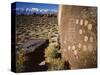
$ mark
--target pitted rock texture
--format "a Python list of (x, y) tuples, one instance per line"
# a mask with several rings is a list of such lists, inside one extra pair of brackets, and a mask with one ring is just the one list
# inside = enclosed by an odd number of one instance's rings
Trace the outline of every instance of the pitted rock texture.
[(97, 18), (96, 20), (97, 12), (96, 13), (97, 8), (95, 7), (79, 6), (60, 5), (59, 7), (58, 16), (58, 21), (59, 31), (60, 41), (62, 56), (65, 61), (69, 61), (70, 65), (71, 65), (71, 69), (88, 68), (93, 68), (97, 67)]

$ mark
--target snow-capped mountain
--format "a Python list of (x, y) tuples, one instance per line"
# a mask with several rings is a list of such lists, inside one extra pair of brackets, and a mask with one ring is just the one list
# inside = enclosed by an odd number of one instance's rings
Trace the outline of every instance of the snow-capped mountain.
[(45, 9), (33, 8), (16, 8), (16, 14), (28, 14), (26, 15), (35, 13), (40, 14), (53, 14), (57, 13), (57, 10), (51, 9)]

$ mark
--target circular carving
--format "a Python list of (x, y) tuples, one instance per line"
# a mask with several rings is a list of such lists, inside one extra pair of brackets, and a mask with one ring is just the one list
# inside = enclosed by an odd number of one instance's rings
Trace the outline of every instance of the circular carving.
[(80, 25), (83, 25), (83, 19), (80, 20)]
[(84, 25), (87, 26), (88, 22), (88, 20), (85, 20)]
[(88, 30), (91, 30), (92, 28), (92, 24), (88, 24)]
[(83, 32), (81, 28), (79, 31), (79, 34), (83, 34), (81, 33)]
[(80, 47), (82, 46), (80, 42), (78, 45), (78, 48), (82, 48)]
[(84, 36), (84, 41), (87, 42), (88, 40), (88, 36)]
[(75, 50), (75, 46), (73, 44), (72, 49), (73, 50)]
[(90, 42), (93, 42), (93, 37), (91, 35), (90, 39)]
[(76, 24), (79, 24), (79, 19), (76, 19)]
[(68, 50), (72, 49), (70, 48), (72, 47), (68, 46)]

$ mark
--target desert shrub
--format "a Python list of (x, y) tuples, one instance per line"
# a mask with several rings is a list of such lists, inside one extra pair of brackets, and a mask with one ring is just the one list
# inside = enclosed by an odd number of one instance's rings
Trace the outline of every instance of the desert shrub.
[(24, 55), (22, 51), (18, 51), (17, 53), (16, 51), (16, 72), (22, 72), (24, 69), (24, 65), (23, 64), (25, 60), (25, 59)]
[(55, 58), (53, 59), (54, 58), (50, 59), (48, 63), (47, 62), (48, 68), (49, 71), (56, 70), (63, 70), (64, 68), (64, 61), (60, 58)]
[(48, 70), (52, 71), (53, 70), (63, 70), (65, 68), (64, 61), (60, 58), (62, 57), (58, 57), (59, 52), (58, 54), (58, 48), (54, 45), (50, 45), (46, 48), (45, 53), (45, 60), (47, 64), (48, 68)]
[(45, 53), (45, 57), (48, 58), (48, 57), (55, 58), (57, 55), (57, 49), (52, 45), (50, 45), (46, 48)]

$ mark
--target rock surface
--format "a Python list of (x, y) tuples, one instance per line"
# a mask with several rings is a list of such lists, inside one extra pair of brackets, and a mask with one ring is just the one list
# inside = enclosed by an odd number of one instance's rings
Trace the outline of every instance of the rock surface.
[(60, 37), (60, 41), (62, 56), (65, 61), (69, 61), (70, 66), (71, 64), (71, 69), (77, 69), (81, 68), (79, 69), (86, 68), (93, 68), (97, 67), (97, 22), (96, 18), (97, 12), (96, 13), (97, 8), (95, 7), (80, 6), (60, 5), (59, 8), (58, 19), (59, 33)]

